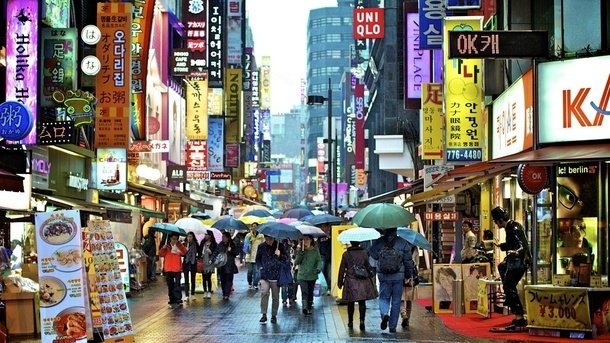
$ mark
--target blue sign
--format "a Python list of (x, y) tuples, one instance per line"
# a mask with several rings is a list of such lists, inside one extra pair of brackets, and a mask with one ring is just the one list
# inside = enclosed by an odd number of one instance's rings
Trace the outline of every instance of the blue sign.
[(447, 9), (477, 9), (481, 8), (481, 0), (447, 0)]
[(32, 130), (34, 122), (33, 117), (29, 109), (21, 103), (14, 101), (8, 101), (0, 104), (0, 137), (4, 138), (11, 141), (18, 141), (26, 137)]
[(419, 21), (420, 49), (442, 49), (443, 35), (443, 19), (446, 15), (445, 0), (419, 0)]

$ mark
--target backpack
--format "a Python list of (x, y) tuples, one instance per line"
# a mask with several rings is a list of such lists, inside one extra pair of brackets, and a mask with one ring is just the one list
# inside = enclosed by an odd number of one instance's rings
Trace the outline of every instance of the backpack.
[(402, 252), (394, 247), (396, 241), (398, 237), (394, 237), (391, 241), (387, 242), (384, 246), (380, 251), (378, 259), (378, 265), (379, 271), (383, 274), (394, 274), (399, 272), (403, 263), (403, 256)]

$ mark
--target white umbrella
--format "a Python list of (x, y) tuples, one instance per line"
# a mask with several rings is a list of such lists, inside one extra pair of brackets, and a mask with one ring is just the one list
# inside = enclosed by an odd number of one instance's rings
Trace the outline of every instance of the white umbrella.
[(341, 243), (348, 243), (351, 241), (363, 242), (364, 241), (374, 240), (382, 236), (380, 234), (377, 230), (371, 228), (357, 227), (356, 228), (352, 228), (344, 231), (339, 234), (338, 239)]
[(189, 217), (178, 219), (174, 224), (188, 232), (191, 231), (196, 234), (205, 234), (205, 231), (210, 229), (210, 226), (204, 224), (201, 220), (194, 218)]
[(306, 225), (300, 224), (302, 225), (296, 225), (295, 227), (304, 235), (309, 235), (313, 237), (323, 237), (327, 236), (325, 232), (321, 229), (317, 227), (310, 225)]

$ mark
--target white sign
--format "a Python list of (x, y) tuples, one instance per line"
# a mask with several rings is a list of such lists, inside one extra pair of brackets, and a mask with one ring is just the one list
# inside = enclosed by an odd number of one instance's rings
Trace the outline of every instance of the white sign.
[(595, 57), (544, 63), (539, 64), (539, 86), (538, 90), (539, 98), (539, 123), (538, 127), (540, 143), (570, 142), (610, 139), (610, 56)]
[(81, 69), (86, 75), (93, 76), (98, 74), (101, 69), (101, 63), (97, 57), (92, 55), (89, 55), (84, 57), (81, 62)]
[[(428, 166), (424, 166), (424, 190), (428, 191), (432, 189), (432, 182), (448, 172), (454, 169), (454, 165), (430, 165)], [(456, 199), (455, 198), (455, 194), (447, 197), (435, 200), (433, 203), (455, 203)]]
[(101, 37), (101, 32), (99, 28), (95, 25), (87, 25), (82, 29), (81, 34), (81, 38), (86, 44), (90, 45), (94, 45), (98, 43), (100, 41)]

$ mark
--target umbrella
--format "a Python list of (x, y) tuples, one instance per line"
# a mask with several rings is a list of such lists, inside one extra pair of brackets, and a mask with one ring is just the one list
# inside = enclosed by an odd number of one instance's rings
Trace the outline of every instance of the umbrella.
[(182, 236), (186, 236), (187, 234), (185, 230), (173, 224), (167, 223), (154, 223), (150, 228), (155, 230), (156, 231), (168, 234), (177, 233)]
[(354, 217), (355, 215), (358, 211), (353, 210), (349, 210), (349, 211), (345, 213), (344, 217), (349, 219)]
[(244, 213), (255, 210), (263, 210), (267, 211), (270, 209), (266, 206), (262, 205), (250, 205), (242, 208), (242, 213)]
[(377, 203), (369, 205), (362, 209), (353, 217), (352, 221), (353, 223), (363, 227), (369, 227), (383, 229), (402, 227), (407, 225), (416, 220), (413, 214), (402, 207), (394, 204), (382, 203)]
[(214, 228), (221, 230), (249, 231), (249, 227), (243, 222), (234, 218), (235, 217), (228, 217), (220, 219), (214, 223), (211, 227)]
[(302, 233), (293, 226), (276, 222), (271, 222), (260, 225), (256, 228), (258, 232), (264, 235), (273, 237), (277, 239), (287, 239), (294, 240), (302, 238)]
[(298, 230), (304, 235), (309, 235), (313, 237), (327, 237), (326, 233), (319, 228), (315, 226), (307, 225), (297, 225), (296, 228)]
[(259, 210), (253, 210), (242, 214), (242, 217), (246, 216), (265, 217), (272, 217), (273, 215), (269, 212), (267, 210), (263, 210), (257, 209)]
[(314, 225), (331, 224), (338, 224), (343, 222), (343, 219), (339, 217), (328, 214), (318, 214), (320, 215), (315, 215), (312, 217), (307, 217), (306, 221)]
[(197, 212), (192, 214), (191, 213), (190, 217), (202, 220), (210, 219), (211, 217), (211, 216), (205, 213), (201, 212)]
[(204, 233), (208, 228), (209, 227), (204, 224), (203, 224), (201, 220), (193, 218), (187, 217), (176, 220), (175, 225), (185, 230), (186, 231), (191, 231), (195, 233)]
[(206, 230), (212, 231), (214, 239), (215, 239), (216, 243), (220, 243), (222, 239), (222, 234), (220, 230), (219, 232), (219, 229), (212, 227), (211, 227)]
[(351, 241), (355, 241), (360, 242), (374, 240), (382, 236), (377, 230), (370, 228), (360, 227), (356, 227), (344, 231), (339, 234), (338, 239), (341, 243), (348, 243)]
[(270, 220), (267, 218), (263, 218), (255, 216), (243, 216), (238, 219), (244, 223), (244, 224), (249, 225), (253, 223), (255, 223), (262, 224), (267, 222)]
[(406, 240), (410, 243), (414, 245), (429, 251), (432, 251), (432, 246), (422, 234), (418, 232), (404, 227), (400, 227), (397, 231), (397, 235), (402, 238)]
[(281, 218), (277, 220), (277, 222), (285, 224), (292, 224), (290, 223), (295, 222), (299, 220), (296, 218)]
[(314, 214), (310, 211), (311, 210), (300, 208), (295, 208), (288, 210), (283, 214), (283, 218), (293, 218), (300, 219), (305, 216)]

